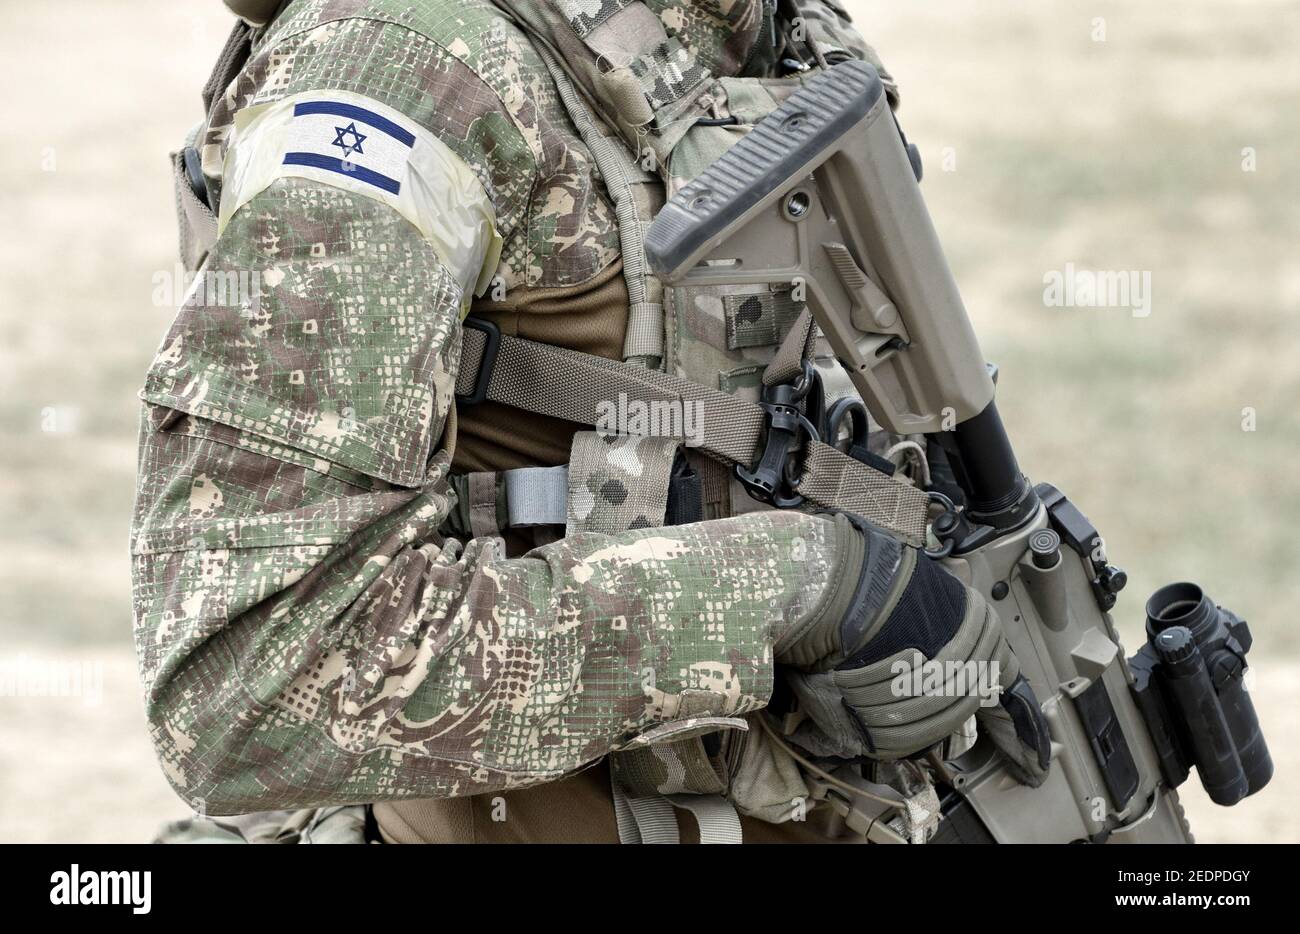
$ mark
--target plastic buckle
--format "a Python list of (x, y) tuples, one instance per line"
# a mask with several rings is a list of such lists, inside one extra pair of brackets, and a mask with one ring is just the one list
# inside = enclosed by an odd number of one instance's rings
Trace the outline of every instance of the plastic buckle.
[(480, 362), (473, 390), (469, 394), (455, 394), (456, 405), (467, 406), (478, 404), (487, 398), (488, 388), (500, 348), (501, 334), (499, 327), (493, 322), (468, 315), (462, 322), (462, 328), (481, 331), (486, 335), (487, 339)]
[(809, 441), (821, 441), (817, 429), (798, 407), (813, 384), (812, 364), (805, 362), (803, 373), (795, 383), (764, 387), (760, 405), (768, 415), (764, 450), (754, 470), (748, 470), (737, 463), (733, 472), (751, 497), (779, 508), (795, 508), (806, 500), (796, 491), (801, 480), (793, 454), (804, 449)]
[(210, 206), (206, 180), (202, 171), (201, 157), (197, 149), (191, 146), (186, 146), (182, 151), (182, 159), (187, 181), (193, 194), (202, 204)]

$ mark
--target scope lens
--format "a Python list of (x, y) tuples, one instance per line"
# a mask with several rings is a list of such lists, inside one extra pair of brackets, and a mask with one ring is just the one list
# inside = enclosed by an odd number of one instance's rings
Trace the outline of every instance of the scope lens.
[(1204, 594), (1200, 587), (1191, 582), (1181, 582), (1168, 585), (1157, 590), (1148, 601), (1146, 611), (1149, 620), (1157, 630), (1177, 625), (1186, 625), (1202, 605)]

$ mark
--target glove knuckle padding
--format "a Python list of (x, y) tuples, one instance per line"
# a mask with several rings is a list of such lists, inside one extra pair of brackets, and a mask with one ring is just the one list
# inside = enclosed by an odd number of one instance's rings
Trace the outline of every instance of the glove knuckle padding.
[(956, 730), (980, 709), (980, 698), (974, 694), (953, 698), (944, 698), (948, 704), (937, 712), (921, 720), (916, 720), (899, 712), (898, 716), (902, 722), (867, 727), (876, 747), (876, 756), (882, 758), (901, 757), (913, 754), (940, 741)]
[[(982, 708), (985, 695), (1013, 677), (1017, 668), (998, 616), (979, 593), (967, 588), (928, 557), (918, 557), (912, 574), (885, 621), (859, 650), (832, 673), (837, 687), (868, 736), (875, 756), (883, 758), (907, 756), (943, 739)], [(923, 664), (937, 667), (921, 670)]]
[[(943, 740), (975, 715), (991, 723), (991, 735), (999, 747), (1019, 738), (1011, 716), (998, 707), (1001, 717), (987, 718), (999, 690), (1015, 685), (1020, 667), (1005, 635), (999, 615), (987, 601), (917, 549), (903, 547), (860, 518), (844, 516), (862, 535), (863, 546), (851, 559), (862, 563), (860, 574), (850, 589), (841, 588), (819, 618), (837, 621), (842, 663), (826, 657), (824, 635), (800, 655), (797, 644), (787, 650), (787, 657), (835, 665), (830, 671), (791, 671), (788, 683), (816, 729), (804, 729), (801, 744), (821, 755), (867, 754), (882, 759), (904, 758)], [(1019, 732), (1035, 732), (1033, 751), (1046, 749), (1045, 726), (1032, 719), (1025, 700), (1015, 712), (1029, 725)], [(1015, 750), (1024, 759), (1023, 742)], [(1018, 775), (1032, 770), (1017, 767)]]
[(908, 649), (918, 650), (928, 658), (933, 658), (951, 641), (962, 624), (967, 610), (968, 589), (929, 557), (921, 555), (916, 559), (912, 572), (891, 612), (884, 622), (857, 651), (841, 664), (839, 668), (856, 668), (869, 665)]
[[(903, 649), (888, 658), (859, 669), (835, 671), (836, 682), (851, 705), (860, 710), (899, 704), (901, 699), (916, 701), (918, 711), (935, 711), (952, 702), (957, 694), (971, 692), (976, 685), (969, 678), (978, 671), (970, 669), (957, 670), (951, 663), (998, 661), (1000, 670), (1002, 653), (998, 648), (1006, 646), (997, 617), (976, 594), (967, 604), (967, 611), (953, 639), (931, 658), (914, 649)], [(943, 666), (944, 678), (941, 688), (933, 695), (911, 698), (900, 698), (898, 684), (900, 677), (907, 684), (924, 680), (915, 669), (928, 661)]]

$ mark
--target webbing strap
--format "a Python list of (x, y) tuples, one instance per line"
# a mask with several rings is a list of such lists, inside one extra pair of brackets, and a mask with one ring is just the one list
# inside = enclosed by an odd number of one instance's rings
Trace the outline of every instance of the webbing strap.
[(497, 531), (497, 480), (495, 472), (472, 472), (467, 476), (469, 517), (471, 535), (476, 538), (494, 535)]
[(693, 814), (698, 824), (701, 844), (741, 844), (743, 837), (741, 821), (734, 805), (719, 795), (702, 795), (682, 794), (669, 796), (667, 800), (675, 807), (686, 810)]
[[(629, 315), (623, 354), (624, 360), (641, 359), (657, 366), (664, 353), (663, 307), (660, 300), (661, 286), (649, 273), (644, 250), (645, 234), (656, 206), (649, 203), (644, 187), (653, 180), (639, 167), (631, 153), (619, 142), (603, 134), (565, 71), (547, 49), (539, 46), (537, 50), (543, 59), (557, 88), (560, 99), (592, 154), (614, 204), (617, 217), (624, 276), (629, 294)], [(639, 185), (643, 197), (637, 198)]]
[(680, 836), (674, 808), (690, 812), (698, 823), (700, 844), (739, 844), (743, 842), (743, 827), (734, 805), (719, 794), (687, 794), (630, 796), (616, 778), (612, 778), (611, 785), (619, 842), (624, 845), (679, 844)]
[(201, 92), (205, 113), (210, 113), (214, 102), (218, 96), (224, 93), (230, 83), (241, 70), (248, 59), (251, 51), (253, 30), (249, 23), (240, 18), (236, 23)]
[[(628, 400), (651, 405), (690, 406), (701, 418), (691, 420), (696, 431), (681, 440), (718, 460), (751, 468), (761, 454), (768, 417), (760, 406), (672, 375), (574, 351), (502, 335), (497, 358), (488, 382), (487, 398), (505, 405), (590, 426), (601, 424), (603, 414), (625, 394)], [(807, 443), (798, 490), (812, 506), (856, 513), (913, 545), (924, 544), (928, 498), (923, 491), (888, 476), (822, 442)], [(468, 393), (475, 383), (488, 336), (480, 330), (464, 329), (457, 392)], [(672, 427), (683, 428), (687, 419), (668, 419)]]
[[(620, 844), (661, 844), (674, 845), (680, 842), (678, 827), (672, 803), (664, 796), (629, 797), (615, 779), (611, 785), (615, 809), (616, 821)], [(703, 826), (700, 832), (703, 838)]]
[(663, 304), (658, 302), (639, 302), (630, 305), (623, 354), (625, 360), (663, 360), (665, 345)]
[(505, 471), (505, 489), (507, 500), (508, 520), (510, 527), (525, 527), (543, 525), (561, 525), (565, 524), (568, 490), (568, 469), (564, 464), (554, 467), (521, 468)]
[(782, 341), (776, 353), (764, 371), (762, 381), (765, 387), (789, 382), (801, 373), (804, 361), (812, 358), (817, 334), (811, 312), (806, 307), (801, 313)]

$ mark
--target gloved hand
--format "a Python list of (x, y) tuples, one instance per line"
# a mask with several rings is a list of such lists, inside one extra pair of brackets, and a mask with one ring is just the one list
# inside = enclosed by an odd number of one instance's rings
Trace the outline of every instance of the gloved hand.
[(1010, 770), (1022, 783), (1038, 786), (1048, 773), (1050, 744), (1046, 721), (1006, 639), (998, 616), (979, 593), (965, 586), (917, 548), (905, 546), (858, 517), (841, 515), (835, 521), (851, 523), (858, 534), (846, 567), (860, 567), (857, 577), (846, 573), (806, 624), (785, 635), (776, 647), (777, 661), (792, 667), (786, 680), (817, 728), (818, 736), (792, 737), (815, 754), (893, 759), (911, 755), (947, 738), (974, 714), (980, 727), (1007, 759)]

